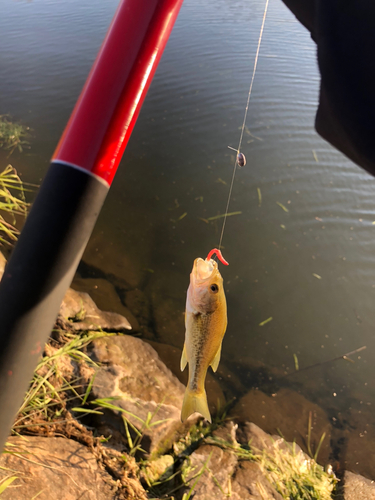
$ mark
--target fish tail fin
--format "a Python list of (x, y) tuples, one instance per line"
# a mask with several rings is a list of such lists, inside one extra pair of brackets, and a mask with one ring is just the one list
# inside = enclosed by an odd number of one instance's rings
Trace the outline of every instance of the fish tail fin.
[(199, 413), (207, 420), (211, 423), (211, 417), (210, 412), (208, 406), (206, 393), (203, 389), (203, 392), (199, 392), (193, 391), (187, 387), (186, 389), (181, 412), (181, 421), (184, 422), (189, 416), (195, 412)]

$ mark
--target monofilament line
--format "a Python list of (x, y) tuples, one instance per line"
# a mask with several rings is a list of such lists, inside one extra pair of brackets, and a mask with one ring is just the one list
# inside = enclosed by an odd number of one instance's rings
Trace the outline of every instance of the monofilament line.
[[(237, 153), (238, 154), (240, 153), (243, 137), (247, 116), (251, 94), (257, 66), (260, 48), (263, 33), (269, 1), (270, 0), (266, 0), (265, 8), (257, 47), (254, 64), (252, 76), (250, 84), (248, 96), (244, 116), (240, 137)], [(237, 157), (236, 157), (234, 165), (233, 173), (229, 193), (225, 213), (220, 239), (218, 248), (220, 249), (223, 237), (227, 216), (234, 182), (235, 175), (237, 167)]]

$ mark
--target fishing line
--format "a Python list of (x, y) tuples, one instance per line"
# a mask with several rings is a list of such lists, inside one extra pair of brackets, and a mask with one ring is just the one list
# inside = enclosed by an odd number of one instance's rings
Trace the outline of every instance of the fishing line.
[(239, 143), (237, 151), (237, 156), (235, 160), (232, 177), (228, 198), (226, 207), (220, 239), (218, 249), (220, 250), (224, 232), (228, 212), (234, 181), (235, 175), (238, 163), (238, 156), (240, 153), (243, 137), (247, 116), (251, 94), (257, 66), (260, 48), (263, 33), (269, 1), (270, 0), (266, 0), (265, 8), (261, 27), (260, 32), (254, 64), (252, 76), (249, 89), (248, 95), (240, 137)]

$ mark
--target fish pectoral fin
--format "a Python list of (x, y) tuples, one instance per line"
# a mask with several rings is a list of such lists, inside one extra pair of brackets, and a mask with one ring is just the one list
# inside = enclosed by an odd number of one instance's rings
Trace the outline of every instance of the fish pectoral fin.
[(183, 422), (192, 414), (196, 412), (200, 413), (203, 417), (211, 423), (212, 422), (210, 412), (208, 406), (206, 392), (204, 391), (199, 393), (186, 388), (183, 404), (181, 412), (181, 421)]
[(216, 372), (220, 361), (221, 353), (221, 343), (220, 346), (211, 364), (210, 365), (212, 368), (213, 372)]
[(182, 354), (180, 363), (180, 367), (181, 371), (185, 371), (184, 370), (187, 364), (186, 350), (186, 346), (184, 343), (184, 346)]

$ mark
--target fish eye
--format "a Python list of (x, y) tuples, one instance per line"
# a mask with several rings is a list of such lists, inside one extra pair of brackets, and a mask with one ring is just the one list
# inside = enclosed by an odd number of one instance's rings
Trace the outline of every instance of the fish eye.
[(210, 287), (211, 291), (215, 293), (217, 293), (219, 289), (218, 285), (216, 284), (212, 284)]

